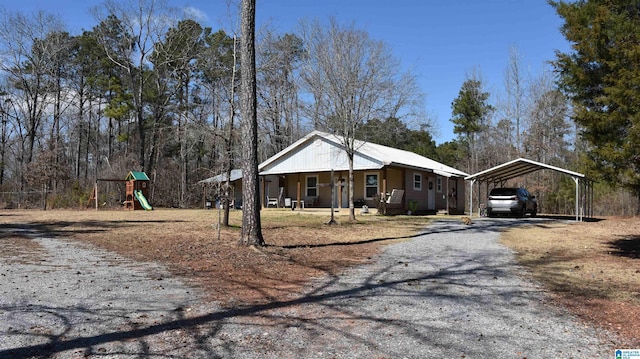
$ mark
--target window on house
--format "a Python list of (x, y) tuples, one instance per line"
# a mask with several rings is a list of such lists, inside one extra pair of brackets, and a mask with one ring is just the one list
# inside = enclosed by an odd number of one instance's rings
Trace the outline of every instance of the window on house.
[(422, 175), (417, 173), (414, 173), (413, 178), (414, 176), (413, 183), (413, 189), (417, 191), (421, 191), (422, 189)]
[(442, 191), (442, 179), (441, 177), (437, 177), (436, 184), (436, 188), (438, 193), (441, 193)]
[(370, 199), (374, 198), (379, 192), (378, 179), (378, 174), (376, 173), (366, 173), (365, 176), (365, 198)]
[(318, 183), (318, 177), (316, 176), (307, 176), (306, 179), (306, 196), (309, 197), (317, 197), (318, 191), (317, 187)]

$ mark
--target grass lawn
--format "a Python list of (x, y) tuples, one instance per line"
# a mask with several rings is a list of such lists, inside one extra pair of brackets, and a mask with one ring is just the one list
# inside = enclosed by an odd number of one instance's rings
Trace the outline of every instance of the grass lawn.
[(640, 345), (640, 218), (604, 218), (597, 221), (535, 225), (513, 229), (502, 235), (501, 242), (515, 250), (520, 263), (527, 267), (534, 278), (555, 294), (557, 301), (584, 319), (624, 336), (628, 341), (626, 345), (637, 349)]

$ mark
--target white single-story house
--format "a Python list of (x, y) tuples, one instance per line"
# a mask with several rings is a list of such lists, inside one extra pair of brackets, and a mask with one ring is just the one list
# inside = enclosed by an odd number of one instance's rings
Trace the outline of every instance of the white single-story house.
[[(354, 161), (354, 203), (357, 208), (366, 205), (371, 208), (380, 208), (383, 201), (385, 213), (403, 213), (409, 210), (420, 213), (435, 213), (439, 211), (450, 213), (463, 213), (465, 206), (465, 178), (468, 174), (415, 153), (363, 141), (356, 141)], [(302, 206), (307, 207), (348, 208), (348, 175), (349, 169), (348, 158), (340, 137), (323, 132), (315, 130), (259, 165), (259, 171), (262, 181), (263, 206)], [(330, 184), (334, 185), (333, 198)]]

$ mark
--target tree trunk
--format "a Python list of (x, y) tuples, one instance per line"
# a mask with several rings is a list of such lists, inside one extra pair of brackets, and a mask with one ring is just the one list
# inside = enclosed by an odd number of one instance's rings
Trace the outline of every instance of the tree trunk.
[(139, 164), (139, 168), (141, 171), (145, 171), (145, 136), (146, 134), (144, 126), (144, 115), (142, 105), (139, 106), (141, 107), (136, 110), (137, 116), (137, 128), (139, 137), (138, 158)]
[[(84, 177), (85, 181), (88, 177), (89, 165), (89, 154), (91, 146), (91, 116), (88, 117), (87, 123), (88, 129), (87, 127), (87, 132), (85, 138), (86, 140), (84, 154)], [(99, 143), (99, 127), (96, 127), (96, 135), (95, 144), (96, 148), (100, 148)], [(81, 119), (85, 116), (83, 115), (78, 117), (82, 118)]]
[[(84, 93), (84, 77), (81, 76), (79, 80), (80, 84), (78, 91), (78, 137), (75, 158), (76, 165), (75, 172), (75, 179), (77, 180), (80, 178), (81, 170), (82, 146), (83, 139), (82, 134), (82, 128), (84, 113), (84, 104), (85, 100)], [(91, 131), (87, 131), (88, 135)], [(84, 163), (88, 165), (88, 161)]]
[(265, 245), (261, 230), (259, 191), (258, 156), (257, 151), (256, 73), (255, 52), (255, 0), (242, 0), (241, 39), (241, 95), (242, 123), (243, 191), (243, 203), (242, 226), (240, 244), (261, 246)]
[(82, 137), (83, 133), (81, 115), (82, 117), (82, 112), (81, 110), (78, 117), (80, 118), (77, 131), (78, 131), (78, 137), (76, 149), (75, 160), (76, 164), (75, 169), (75, 178), (77, 181), (80, 177), (81, 169), (82, 142), (83, 140)]
[(187, 130), (186, 128), (187, 124), (186, 105), (181, 102), (179, 106), (181, 108), (179, 118), (177, 132), (180, 149), (180, 167), (181, 165), (180, 174), (180, 182), (179, 205), (180, 208), (186, 208), (187, 179), (187, 173), (188, 169), (187, 164)]
[(232, 162), (231, 160), (232, 156), (233, 132), (234, 127), (235, 103), (235, 86), (236, 76), (237, 54), (236, 48), (237, 40), (234, 35), (233, 42), (233, 64), (230, 88), (229, 109), (229, 131), (225, 142), (227, 158), (225, 162), (226, 177), (226, 181), (224, 189), (224, 213), (222, 225), (229, 228), (230, 202), (231, 202), (230, 197)]
[[(4, 185), (4, 178), (6, 162), (6, 153), (7, 135), (6, 137), (7, 129), (7, 121), (6, 117), (4, 117), (8, 115), (3, 110), (0, 114), (2, 117), (2, 131), (0, 149), (0, 186)], [(6, 104), (6, 99), (5, 102)]]

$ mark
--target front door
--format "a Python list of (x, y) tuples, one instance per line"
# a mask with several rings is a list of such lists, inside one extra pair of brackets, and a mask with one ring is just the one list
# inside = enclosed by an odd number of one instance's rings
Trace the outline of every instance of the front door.
[(435, 206), (435, 193), (434, 189), (435, 183), (435, 178), (429, 176), (428, 181), (428, 210), (432, 211), (436, 209)]

